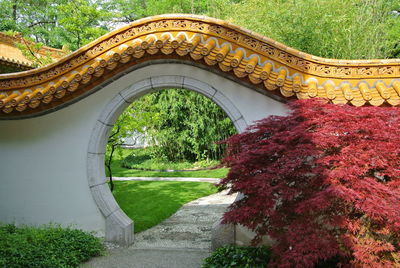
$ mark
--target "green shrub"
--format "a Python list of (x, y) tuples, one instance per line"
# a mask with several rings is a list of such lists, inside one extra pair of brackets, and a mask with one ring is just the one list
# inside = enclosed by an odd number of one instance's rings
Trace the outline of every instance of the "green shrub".
[(214, 251), (212, 255), (204, 260), (203, 268), (236, 268), (251, 268), (266, 267), (269, 261), (271, 253), (270, 248), (265, 246), (259, 247), (240, 247), (232, 245), (229, 245), (218, 249)]
[(220, 161), (214, 160), (204, 160), (195, 162), (183, 161), (169, 161), (165, 158), (157, 158), (153, 153), (156, 149), (153, 147), (146, 148), (132, 149), (129, 155), (122, 159), (121, 164), (122, 168), (135, 169), (139, 169), (162, 170), (182, 170), (199, 169), (212, 167), (218, 165)]
[(100, 239), (86, 232), (69, 228), (61, 228), (60, 226), (48, 225), (37, 228), (31, 227), (24, 227), (18, 228), (13, 225), (9, 224), (7, 225), (0, 225), (0, 267), (14, 268), (19, 267), (33, 267), (37, 268), (46, 267), (59, 268), (76, 267), (82, 262), (88, 260), (90, 257), (99, 256), (105, 251)]

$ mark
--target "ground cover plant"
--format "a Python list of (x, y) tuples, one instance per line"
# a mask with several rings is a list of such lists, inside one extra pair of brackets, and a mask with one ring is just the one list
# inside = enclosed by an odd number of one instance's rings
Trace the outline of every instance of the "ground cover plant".
[[(141, 167), (143, 165), (138, 163), (141, 161), (137, 159), (132, 160), (132, 158), (125, 160), (133, 152), (132, 149), (121, 149), (121, 154), (116, 154), (112, 160), (111, 165), (113, 176), (118, 177), (186, 177), (209, 178), (222, 178), (226, 176), (228, 169), (226, 168), (222, 168), (206, 170), (190, 171), (176, 171), (172, 172), (158, 171), (153, 171), (133, 169), (127, 168), (122, 166), (132, 165), (132, 167)], [(143, 166), (144, 168), (148, 167), (155, 170), (161, 170), (167, 167), (167, 169), (183, 168), (183, 167), (191, 169), (192, 168), (197, 168), (196, 163), (185, 162), (182, 164), (175, 162), (170, 162), (163, 160), (155, 160), (149, 155), (144, 151), (144, 156), (141, 155), (139, 158), (146, 159), (150, 157), (151, 160)], [(108, 170), (106, 168), (106, 175), (109, 176)]]
[(49, 267), (60, 268), (77, 267), (82, 262), (86, 261), (92, 257), (101, 255), (104, 251), (103, 245), (101, 240), (88, 233), (79, 230), (50, 225), (39, 227), (17, 227), (14, 225), (9, 224), (7, 225), (0, 225), (0, 267), (14, 268), (27, 267), (47, 268)]
[[(267, 267), (271, 258), (272, 253), (270, 246), (263, 246), (257, 247), (245, 246), (227, 245), (217, 249), (208, 257), (204, 259), (203, 263), (202, 268), (260, 268)], [(316, 264), (313, 268), (335, 268), (339, 262), (339, 259), (336, 257), (326, 260), (322, 260)]]
[(115, 181), (115, 187), (113, 194), (120, 207), (134, 222), (134, 232), (141, 232), (158, 224), (169, 217), (179, 209), (183, 205), (191, 201), (201, 197), (216, 193), (217, 189), (213, 184), (204, 182), (189, 182), (167, 181)]
[(232, 245), (228, 245), (215, 250), (210, 256), (205, 259), (202, 267), (205, 268), (261, 268), (265, 267), (268, 263), (270, 258), (271, 252), (270, 248), (265, 246), (259, 247), (243, 247)]
[(228, 154), (224, 161), (230, 168), (227, 178), (222, 181), (221, 188), (231, 183), (233, 192), (240, 192), (244, 194), (244, 198), (234, 204), (224, 216), (224, 222), (239, 223), (255, 231), (257, 236), (253, 243), (258, 243), (261, 236), (268, 235), (277, 241), (272, 248), (273, 256), (269, 266), (280, 267), (311, 267), (320, 261), (335, 258), (344, 266), (357, 267), (400, 267), (400, 169), (400, 109), (391, 107), (356, 107), (345, 105), (326, 104), (319, 100), (303, 100), (290, 103), (292, 111), (289, 116), (273, 116), (260, 121), (243, 134), (236, 135), (227, 140)]

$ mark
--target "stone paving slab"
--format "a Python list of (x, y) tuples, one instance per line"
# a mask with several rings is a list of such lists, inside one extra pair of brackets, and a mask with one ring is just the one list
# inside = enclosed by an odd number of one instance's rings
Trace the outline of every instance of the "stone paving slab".
[(223, 192), (200, 198), (186, 204), (170, 217), (162, 222), (158, 225), (150, 229), (135, 235), (135, 241), (132, 247), (137, 248), (148, 248), (155, 245), (158, 247), (173, 248), (194, 248), (210, 250), (211, 246), (211, 229), (213, 224), (221, 218), (228, 205), (234, 201), (235, 196), (229, 195), (225, 191)]
[(110, 251), (109, 255), (96, 258), (82, 265), (81, 268), (197, 268), (201, 267), (204, 258), (209, 257), (210, 252), (206, 250), (178, 249), (142, 249), (124, 248)]
[(179, 222), (180, 223), (205, 223), (214, 222), (218, 220), (227, 208), (227, 205), (223, 204), (201, 205), (188, 205), (184, 206), (180, 209), (172, 216), (163, 222), (163, 224), (175, 223)]

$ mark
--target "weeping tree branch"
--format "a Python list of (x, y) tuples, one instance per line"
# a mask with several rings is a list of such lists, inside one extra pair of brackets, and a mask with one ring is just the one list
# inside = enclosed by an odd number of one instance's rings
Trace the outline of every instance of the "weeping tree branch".
[(24, 38), (21, 38), (21, 39), (26, 47), (29, 51), (32, 56), (41, 64), (43, 64), (42, 62), (35, 54), (32, 50), (30, 46)]

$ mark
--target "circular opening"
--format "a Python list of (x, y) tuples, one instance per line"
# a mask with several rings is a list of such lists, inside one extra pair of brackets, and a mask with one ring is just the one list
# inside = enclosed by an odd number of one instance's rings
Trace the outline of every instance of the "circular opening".
[(89, 146), (88, 159), (88, 178), (92, 193), (95, 200), (106, 221), (106, 231), (105, 235), (107, 241), (115, 242), (121, 244), (128, 245), (133, 242), (132, 222), (121, 209), (112, 195), (107, 184), (103, 166), (104, 162), (104, 156), (106, 143), (111, 132), (112, 127), (120, 114), (135, 100), (153, 91), (166, 88), (183, 88), (194, 91), (206, 96), (218, 105), (225, 112), (232, 122), (238, 132), (244, 131), (246, 124), (243, 117), (233, 103), (220, 92), (216, 89), (208, 84), (191, 78), (179, 76), (158, 76), (143, 80), (122, 91), (110, 101), (101, 114), (92, 135), (93, 140)]

